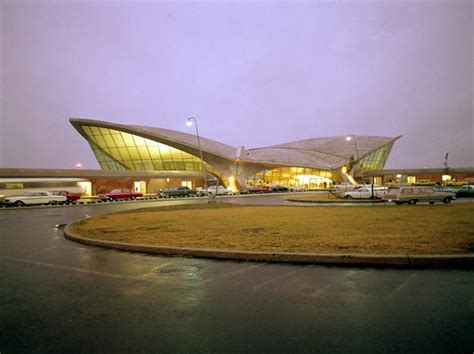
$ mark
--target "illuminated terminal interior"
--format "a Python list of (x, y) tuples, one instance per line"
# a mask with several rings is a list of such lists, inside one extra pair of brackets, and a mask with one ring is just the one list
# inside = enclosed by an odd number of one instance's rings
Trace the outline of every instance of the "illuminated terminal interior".
[(247, 179), (247, 185), (274, 185), (276, 184), (291, 187), (298, 186), (307, 189), (314, 189), (327, 188), (332, 185), (332, 175), (331, 171), (300, 167), (283, 167), (270, 170), (266, 169), (252, 176)]
[[(201, 171), (201, 160), (197, 157), (185, 152), (162, 143), (121, 131), (107, 128), (90, 126), (83, 126), (84, 131), (88, 134), (92, 149), (100, 165), (103, 170), (159, 170)], [(210, 165), (204, 164), (206, 170), (212, 173), (215, 172)]]

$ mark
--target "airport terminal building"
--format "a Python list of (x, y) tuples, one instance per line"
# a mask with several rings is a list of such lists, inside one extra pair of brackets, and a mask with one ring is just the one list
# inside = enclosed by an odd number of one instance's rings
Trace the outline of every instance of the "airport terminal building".
[(27, 190), (67, 190), (81, 193), (86, 196), (98, 195), (116, 188), (132, 189), (145, 194), (155, 194), (163, 189), (184, 185), (194, 189), (219, 183), (235, 191), (240, 191), (251, 186), (267, 186), (282, 185), (295, 190), (319, 190), (329, 188), (338, 183), (373, 183), (380, 186), (389, 183), (409, 184), (426, 181), (446, 183), (452, 181), (467, 183), (474, 183), (474, 168), (430, 168), (385, 170), (384, 167), (394, 143), (401, 137), (360, 136), (356, 135), (313, 138), (259, 148), (234, 147), (198, 135), (158, 128), (119, 124), (97, 120), (70, 118), (71, 124), (88, 142), (102, 170), (65, 169), (0, 168), (0, 197), (7, 195), (17, 195)]
[[(234, 147), (193, 134), (158, 128), (118, 124), (96, 120), (71, 118), (70, 122), (79, 133), (87, 140), (103, 171), (150, 171), (174, 173), (192, 188), (204, 186), (204, 179), (209, 180), (217, 178), (221, 184), (234, 190), (243, 189), (250, 185), (271, 185), (280, 184), (288, 187), (299, 186), (309, 189), (329, 188), (333, 183), (344, 182), (353, 182), (353, 176), (357, 171), (382, 170), (395, 141), (401, 137), (359, 136), (346, 136), (324, 137), (301, 140), (267, 147), (247, 149), (243, 147)], [(146, 191), (153, 192), (167, 186), (164, 179), (155, 179), (147, 182)]]

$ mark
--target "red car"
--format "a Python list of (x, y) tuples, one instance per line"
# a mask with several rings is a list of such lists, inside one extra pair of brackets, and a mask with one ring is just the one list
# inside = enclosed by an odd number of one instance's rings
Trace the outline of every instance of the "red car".
[(107, 193), (99, 194), (99, 198), (105, 201), (108, 200), (113, 201), (127, 199), (135, 199), (140, 197), (144, 197), (142, 193), (134, 192), (132, 190), (128, 189), (113, 189), (112, 191)]
[(81, 198), (81, 194), (79, 193), (73, 193), (66, 191), (55, 191), (51, 193), (55, 195), (62, 195), (66, 197), (66, 203), (71, 203), (76, 201)]
[(246, 190), (248, 194), (261, 193), (267, 193), (271, 192), (271, 187), (267, 186), (248, 186)]

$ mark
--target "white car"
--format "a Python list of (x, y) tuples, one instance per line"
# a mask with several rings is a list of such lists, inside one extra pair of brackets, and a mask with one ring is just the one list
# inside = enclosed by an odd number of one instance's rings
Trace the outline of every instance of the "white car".
[(66, 203), (67, 197), (63, 195), (55, 195), (48, 191), (30, 191), (21, 196), (17, 196), (7, 197), (4, 198), (4, 204), (9, 205), (21, 206), (30, 205), (35, 205), (48, 204), (53, 205)]
[[(218, 186), (217, 193), (217, 195), (232, 195), (233, 193), (233, 191), (231, 189), (225, 188), (222, 186)], [(210, 193), (215, 194), (216, 192), (216, 186), (211, 186), (207, 188), (207, 191), (208, 195)]]
[(290, 192), (301, 192), (305, 191), (305, 188), (304, 187), (299, 185), (294, 185), (296, 186), (291, 186), (289, 189)]
[[(343, 195), (344, 198), (349, 199), (368, 199), (372, 198), (372, 189), (370, 188), (359, 188), (348, 192), (345, 192)], [(374, 198), (383, 198), (384, 195), (386, 191), (386, 188), (382, 187), (374, 187), (373, 194)]]

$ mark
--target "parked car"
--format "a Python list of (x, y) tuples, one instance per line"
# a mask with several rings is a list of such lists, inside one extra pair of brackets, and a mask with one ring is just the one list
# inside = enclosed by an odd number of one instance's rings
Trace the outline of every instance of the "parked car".
[(158, 193), (159, 197), (163, 198), (180, 197), (184, 197), (197, 196), (197, 191), (193, 190), (186, 186), (178, 186), (176, 187), (172, 187), (165, 190), (161, 191)]
[(289, 188), (290, 192), (301, 192), (305, 191), (305, 188), (301, 186), (297, 185), (293, 186), (292, 186)]
[(461, 188), (460, 187), (456, 193), (456, 197), (474, 197), (474, 185), (463, 185)]
[(448, 181), (444, 184), (447, 186), (459, 187), (463, 187), (461, 186), (468, 184), (464, 181), (457, 181), (451, 180), (453, 181)]
[(35, 205), (48, 204), (52, 205), (61, 204), (65, 203), (67, 199), (64, 195), (55, 195), (51, 192), (47, 191), (30, 191), (20, 196), (4, 197), (4, 204), (9, 205), (21, 206), (30, 205)]
[(391, 187), (386, 193), (383, 199), (384, 201), (393, 202), (399, 205), (405, 203), (411, 204), (415, 204), (419, 202), (428, 202), (431, 204), (438, 202), (450, 203), (451, 201), (457, 199), (454, 193), (438, 191), (436, 188), (432, 187), (410, 186), (408, 187)]
[(418, 181), (411, 184), (413, 186), (433, 186), (437, 183), (430, 180), (428, 180), (422, 179)]
[(383, 198), (386, 191), (386, 188), (382, 187), (374, 187), (372, 195), (372, 188), (358, 188), (348, 192), (345, 192), (343, 195), (344, 198), (349, 199), (371, 199), (372, 197), (381, 199), (382, 198)]
[(436, 186), (435, 188), (440, 191), (445, 192), (457, 193), (459, 189), (459, 187), (449, 186), (439, 185), (441, 186)]
[(67, 191), (53, 191), (52, 193), (55, 195), (62, 195), (66, 197), (66, 203), (71, 203), (76, 201), (81, 198), (81, 194), (79, 193), (71, 193)]
[(131, 191), (133, 190), (127, 189), (113, 189), (111, 192), (99, 194), (99, 198), (105, 201), (109, 200), (110, 201), (114, 201), (128, 199), (135, 199), (143, 196), (143, 194), (141, 193)]
[[(233, 191), (231, 189), (225, 188), (222, 186), (218, 186), (217, 191), (217, 195), (229, 195), (233, 194)], [(216, 186), (211, 186), (207, 188), (207, 194), (211, 193), (214, 194), (216, 193)]]
[(271, 191), (271, 187), (267, 186), (261, 186), (255, 185), (257, 186), (248, 186), (245, 190), (241, 191), (241, 194), (251, 194), (264, 193), (268, 193)]
[(287, 187), (283, 185), (277, 184), (278, 185), (274, 185), (271, 187), (271, 191), (274, 192), (288, 192), (288, 187)]

